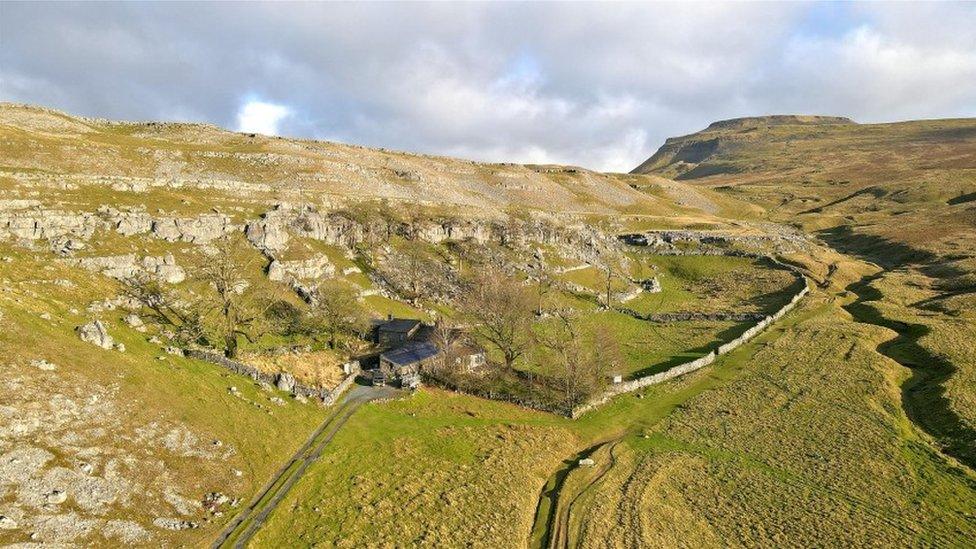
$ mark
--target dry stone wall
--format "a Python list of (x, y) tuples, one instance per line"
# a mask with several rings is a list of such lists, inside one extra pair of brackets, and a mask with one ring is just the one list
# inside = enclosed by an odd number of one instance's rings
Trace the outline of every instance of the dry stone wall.
[[(184, 351), (185, 356), (221, 366), (234, 373), (251, 378), (256, 381), (273, 385), (277, 385), (279, 380), (279, 374), (267, 374), (250, 365), (229, 359), (219, 354), (199, 349), (190, 349)], [(348, 389), (354, 382), (360, 371), (356, 367), (341, 383), (331, 390), (309, 386), (296, 382), (291, 385), (291, 392), (297, 396), (317, 399), (327, 406), (334, 404), (342, 393)]]
[(666, 371), (613, 385), (602, 394), (589, 401), (573, 409), (570, 415), (574, 420), (586, 412), (606, 403), (615, 396), (626, 393), (635, 391), (645, 387), (663, 382), (700, 369), (713, 363), (717, 357), (732, 351), (749, 341), (793, 309), (796, 305), (809, 291), (808, 285), (805, 277), (799, 274), (798, 283), (803, 285), (789, 302), (773, 314), (764, 318), (748, 329), (738, 337), (722, 345), (700, 358), (671, 368)]

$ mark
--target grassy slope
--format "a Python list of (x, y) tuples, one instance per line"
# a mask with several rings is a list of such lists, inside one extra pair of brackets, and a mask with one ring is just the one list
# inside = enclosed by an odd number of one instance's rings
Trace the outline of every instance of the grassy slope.
[[(112, 294), (110, 281), (51, 261), (46, 253), (40, 256), (3, 246), (0, 251), (14, 261), (3, 264), (2, 273), (8, 290), (0, 296), (0, 310), (4, 312), (3, 328), (0, 332), (0, 347), (5, 363), (23, 365), (40, 357), (58, 365), (57, 380), (77, 386), (87, 383), (118, 387), (127, 411), (120, 419), (124, 428), (118, 435), (155, 423), (166, 426), (183, 424), (205, 444), (218, 439), (235, 451), (226, 461), (171, 457), (160, 453), (173, 480), (172, 487), (194, 500), (213, 490), (247, 499), (300, 444), (324, 414), (320, 408), (291, 402), (280, 408), (269, 404), (270, 395), (262, 392), (249, 380), (206, 363), (165, 355), (158, 346), (146, 342), (146, 337), (121, 323), (122, 311), (107, 311), (94, 316), (84, 311), (89, 302)], [(116, 340), (125, 343), (126, 352), (108, 351), (80, 341), (73, 330), (93, 316), (101, 317)], [(111, 509), (105, 518), (130, 518), (152, 529), (151, 509), (133, 510)], [(228, 515), (178, 538), (181, 542), (205, 543)], [(246, 399), (266, 405), (262, 410), (227, 393), (230, 385), (237, 386)], [(58, 279), (72, 281), (75, 286), (69, 289), (51, 282)], [(38, 317), (45, 312), (52, 316), (51, 322)], [(232, 473), (234, 468), (245, 473), (239, 478)], [(146, 451), (133, 447), (133, 453)], [(153, 533), (167, 537), (165, 531)]]
[(884, 329), (853, 323), (834, 296), (819, 294), (804, 307), (802, 321), (760, 349), (752, 361), (749, 374), (725, 386), (692, 399), (645, 438), (632, 438), (620, 449), (624, 462), (613, 469), (588, 497), (581, 538), (584, 546), (676, 545), (691, 539), (698, 546), (836, 545), (841, 542), (856, 546), (965, 546), (976, 533), (971, 511), (976, 508), (976, 477), (947, 461), (915, 430), (899, 407), (899, 386), (909, 373), (876, 353), (874, 346), (892, 336)]
[(971, 314), (976, 274), (976, 119), (958, 119), (868, 125), (782, 126), (711, 130), (676, 139), (672, 146), (679, 147), (719, 139), (717, 150), (696, 165), (678, 162), (664, 154), (653, 172), (682, 178), (686, 182), (765, 206), (771, 219), (793, 223), (819, 235), (836, 249), (870, 260), (890, 270), (875, 287), (882, 293), (883, 313), (899, 321), (928, 326), (931, 331), (918, 342), (930, 352), (948, 359), (957, 370), (945, 384), (950, 405), (964, 423), (976, 426), (976, 386), (970, 382), (976, 375), (972, 341), (976, 323)]
[[(119, 204), (145, 204), (190, 215), (206, 211), (215, 205), (228, 212), (248, 210), (247, 198), (266, 200), (333, 200), (386, 198), (440, 209), (452, 215), (497, 216), (510, 207), (532, 208), (558, 214), (588, 215), (625, 214), (645, 219), (667, 219), (681, 216), (706, 217), (717, 224), (718, 218), (630, 188), (629, 181), (643, 177), (598, 173), (576, 168), (479, 163), (451, 158), (404, 153), (325, 142), (282, 139), (236, 133), (209, 126), (185, 124), (114, 123), (73, 118), (62, 113), (6, 103), (0, 104), (0, 140), (4, 145), (4, 156), (0, 164), (0, 182), (14, 174), (133, 177), (155, 179), (160, 182), (217, 180), (243, 187), (242, 183), (270, 185), (270, 190), (247, 190), (247, 197), (221, 196), (156, 188), (147, 194), (135, 193)], [(64, 203), (88, 207), (118, 201), (104, 184), (73, 176), (82, 188), (61, 193)]]
[[(535, 498), (545, 478), (569, 455), (598, 442), (625, 436), (614, 449), (615, 466), (577, 501), (572, 526), (585, 546), (679, 545), (686, 542), (697, 546), (833, 544), (963, 545), (976, 531), (971, 518), (976, 505), (976, 478), (946, 461), (912, 425), (900, 408), (899, 384), (908, 376), (907, 370), (875, 353), (874, 346), (891, 337), (887, 330), (854, 322), (841, 306), (852, 299), (841, 288), (858, 275), (848, 270), (829, 291), (818, 291), (780, 326), (702, 372), (616, 400), (576, 422), (526, 412), (515, 407), (426, 390), (409, 401), (375, 405), (355, 416), (357, 430), (348, 430), (272, 518), (253, 546), (274, 546), (297, 536), (304, 543), (430, 543), (452, 547), (473, 541), (499, 547), (522, 547), (534, 512)], [(611, 459), (607, 451), (593, 455), (598, 460)], [(566, 486), (586, 484), (571, 477)]]

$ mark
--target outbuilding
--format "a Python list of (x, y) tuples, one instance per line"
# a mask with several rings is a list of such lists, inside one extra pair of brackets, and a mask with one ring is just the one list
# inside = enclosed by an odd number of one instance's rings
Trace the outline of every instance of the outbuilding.
[(377, 344), (383, 347), (390, 347), (400, 345), (413, 338), (421, 326), (421, 321), (414, 319), (407, 319), (391, 318), (386, 321), (378, 325), (376, 329), (376, 340)]

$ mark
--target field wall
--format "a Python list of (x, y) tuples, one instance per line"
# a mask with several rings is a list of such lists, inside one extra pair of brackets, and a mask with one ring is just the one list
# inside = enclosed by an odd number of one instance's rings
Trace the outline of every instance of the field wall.
[[(185, 356), (221, 366), (234, 373), (248, 377), (258, 382), (273, 385), (277, 382), (278, 374), (265, 373), (250, 365), (229, 359), (217, 353), (195, 349), (189, 349), (184, 351)], [(358, 370), (349, 375), (333, 389), (328, 389), (312, 387), (295, 382), (291, 391), (293, 395), (321, 400), (323, 405), (330, 406), (336, 402), (339, 396), (353, 384), (358, 374)]]
[(771, 315), (764, 317), (738, 337), (721, 345), (714, 350), (697, 359), (671, 368), (665, 371), (612, 385), (603, 393), (589, 401), (573, 409), (569, 416), (574, 419), (586, 412), (606, 403), (615, 396), (626, 393), (635, 391), (648, 386), (660, 383), (697, 370), (713, 363), (717, 357), (732, 351), (749, 341), (793, 309), (796, 305), (809, 291), (808, 285), (805, 277), (798, 275), (797, 285), (801, 286), (788, 303)]

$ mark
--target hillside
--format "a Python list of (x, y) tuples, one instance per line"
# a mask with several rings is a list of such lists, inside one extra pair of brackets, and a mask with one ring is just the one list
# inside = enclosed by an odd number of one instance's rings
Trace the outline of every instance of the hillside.
[[(137, 123), (84, 119), (42, 108), (0, 103), (0, 136), (4, 150), (3, 167), (4, 189), (10, 191), (16, 179), (29, 179), (34, 185), (53, 181), (76, 188), (107, 186), (119, 190), (148, 193), (148, 197), (179, 189), (207, 189), (218, 194), (244, 194), (255, 201), (298, 200), (303, 193), (328, 202), (383, 199), (449, 209), (463, 214), (498, 217), (510, 208), (535, 209), (565, 215), (607, 214), (676, 215), (684, 210), (629, 187), (633, 177), (603, 174), (575, 167), (480, 163), (457, 159), (420, 155), (325, 142), (279, 138), (231, 132), (209, 125), (153, 122)], [(158, 205), (170, 206), (171, 200)]]
[[(676, 356), (698, 356), (702, 345), (745, 329), (743, 321), (689, 320), (662, 329), (619, 312), (599, 310), (604, 281), (598, 262), (602, 248), (616, 248), (616, 231), (699, 228), (762, 242), (768, 228), (722, 217), (727, 210), (761, 213), (714, 193), (656, 177), (598, 173), (573, 167), (487, 164), (329, 143), (240, 134), (201, 124), (133, 123), (85, 119), (36, 106), (0, 105), (0, 322), (4, 357), (0, 438), (0, 543), (26, 541), (103, 545), (207, 544), (330, 413), (305, 397), (333, 389), (344, 376), (341, 365), (370, 347), (358, 326), (330, 339), (313, 320), (312, 294), (325, 287), (364, 321), (395, 315), (426, 320), (460, 313), (463, 279), (490, 265), (499, 265), (515, 280), (527, 285), (541, 261), (547, 277), (545, 304), (591, 320), (577, 322), (584, 338), (606, 323), (640, 340), (667, 333), (672, 342), (665, 347), (627, 346), (620, 367), (625, 374), (663, 367)], [(640, 296), (642, 277), (654, 272), (669, 286), (657, 302), (704, 313), (739, 308), (755, 316), (779, 303), (793, 278), (754, 260), (664, 261), (632, 254), (619, 256), (624, 274), (612, 282), (613, 296)], [(200, 276), (225, 259), (234, 270), (232, 310), (253, 302), (255, 328), (234, 333), (234, 353), (266, 376), (259, 383), (183, 353), (188, 348), (223, 352), (219, 307), (212, 300), (216, 280)], [(534, 351), (517, 364), (531, 380), (553, 374), (544, 353)], [(96, 346), (78, 337), (95, 322), (112, 339)], [(526, 399), (527, 388), (507, 380), (510, 399)], [(633, 301), (634, 308), (653, 311), (662, 305), (646, 298)], [(560, 398), (543, 386), (533, 398)], [(551, 455), (538, 455), (534, 467), (547, 467)], [(687, 274), (713, 273), (714, 282)]]
[[(834, 117), (778, 116), (717, 122), (701, 133), (673, 139), (635, 174), (605, 174), (574, 167), (498, 164), (232, 132), (208, 125), (85, 119), (39, 107), (5, 104), (0, 106), (0, 445), (0, 542), (99, 546), (209, 546), (222, 531), (250, 547), (435, 545), (440, 547), (829, 546), (966, 546), (976, 534), (976, 378), (972, 215), (974, 139), (970, 120), (865, 125)], [(454, 331), (429, 327), (438, 339), (459, 335), (485, 349), (485, 364), (472, 372), (430, 364), (417, 391), (370, 387), (371, 375), (346, 377), (345, 364), (380, 360), (371, 328), (390, 316), (453, 325)], [(625, 385), (713, 356), (701, 369), (616, 396), (572, 420), (564, 416), (605, 393), (618, 375)], [(483, 335), (499, 302), (516, 322), (514, 359)], [(328, 404), (341, 379), (359, 384), (346, 395), (380, 389), (380, 401)], [(243, 530), (228, 529), (252, 502), (266, 512)], [(210, 357), (223, 354), (261, 373), (253, 379)], [(767, 323), (754, 339), (714, 357), (758, 322)]]
[(796, 123), (792, 120), (765, 117), (716, 123), (701, 132), (668, 140), (664, 146), (632, 173), (663, 175), (766, 207), (772, 219), (790, 221), (812, 231), (822, 231), (828, 239), (832, 233), (845, 234), (842, 246), (873, 253), (873, 258), (888, 265), (924, 258), (926, 253), (941, 255), (969, 255), (976, 245), (972, 230), (976, 222), (974, 205), (976, 185), (976, 119), (919, 121), (884, 124), (855, 124), (845, 119), (821, 117)]
[(798, 121), (773, 117), (716, 123), (702, 132), (671, 139), (635, 172), (665, 175), (765, 207), (769, 220), (786, 222), (817, 236), (837, 250), (875, 263), (883, 270), (848, 289), (859, 296), (859, 304), (849, 310), (857, 316), (899, 332), (902, 336), (879, 350), (914, 369), (915, 378), (906, 390), (906, 404), (916, 407), (913, 416), (948, 447), (972, 460), (976, 443), (976, 392), (973, 387), (976, 371), (972, 343), (976, 328), (976, 141), (976, 119), (916, 121), (885, 124), (856, 124), (832, 118)]

